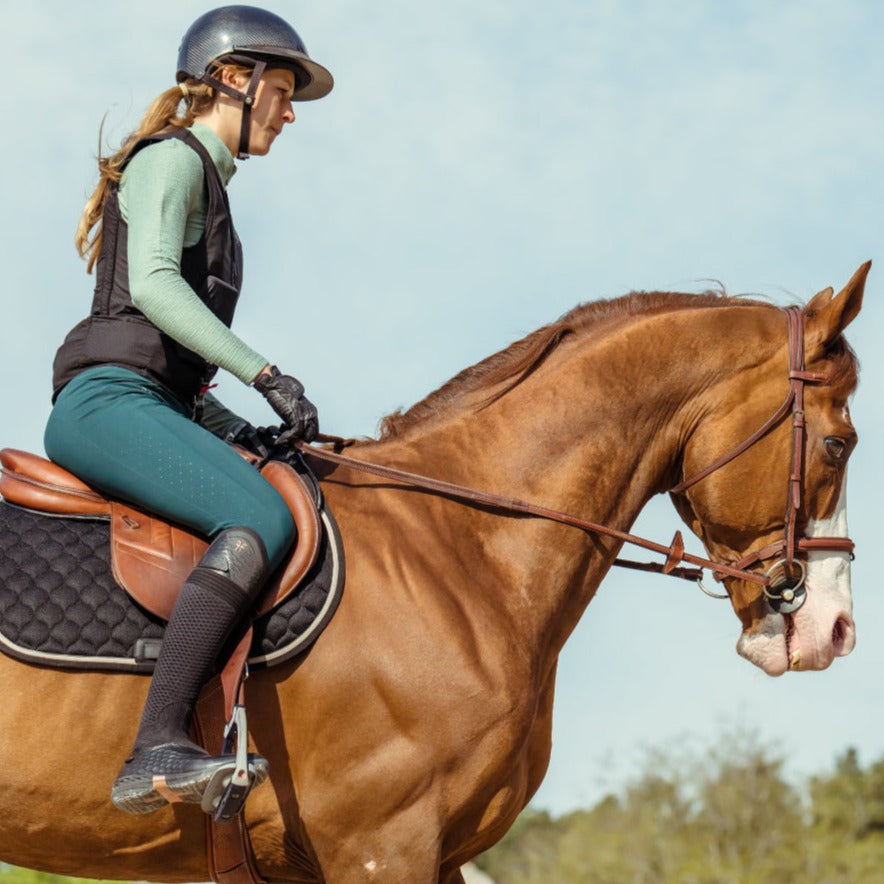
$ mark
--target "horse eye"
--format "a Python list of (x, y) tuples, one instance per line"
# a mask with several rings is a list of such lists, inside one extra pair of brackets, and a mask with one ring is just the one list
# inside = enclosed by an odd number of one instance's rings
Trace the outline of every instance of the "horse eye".
[(847, 442), (843, 439), (838, 437), (831, 436), (825, 438), (825, 447), (827, 452), (831, 459), (837, 463), (845, 461), (849, 450)]

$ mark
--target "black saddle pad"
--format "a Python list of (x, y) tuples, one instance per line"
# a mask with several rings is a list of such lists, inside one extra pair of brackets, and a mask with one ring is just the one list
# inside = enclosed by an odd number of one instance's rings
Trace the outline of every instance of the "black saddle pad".
[[(110, 524), (106, 519), (56, 517), (14, 506), (0, 501), (0, 650), (22, 661), (58, 668), (152, 673), (164, 629), (164, 622), (137, 604), (113, 579), (110, 566)], [(274, 609), (256, 620), (249, 662), (252, 667), (271, 666), (289, 660), (307, 649), (330, 621), (339, 601), (344, 586), (344, 560), (339, 532), (331, 512), (323, 507), (320, 513), (323, 530), (319, 558), (298, 589)]]

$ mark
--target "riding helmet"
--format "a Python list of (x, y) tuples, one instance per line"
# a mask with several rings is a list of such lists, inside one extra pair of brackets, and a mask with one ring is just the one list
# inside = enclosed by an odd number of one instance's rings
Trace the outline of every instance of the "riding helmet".
[(186, 32), (179, 48), (177, 78), (179, 83), (188, 78), (205, 80), (216, 66), (227, 61), (252, 67), (263, 61), (262, 67), (291, 69), (295, 76), (295, 88), (292, 100), (303, 101), (318, 99), (328, 94), (333, 86), (333, 77), (327, 69), (311, 59), (303, 42), (295, 30), (279, 16), (260, 8), (243, 5), (231, 5), (212, 10), (199, 17)]

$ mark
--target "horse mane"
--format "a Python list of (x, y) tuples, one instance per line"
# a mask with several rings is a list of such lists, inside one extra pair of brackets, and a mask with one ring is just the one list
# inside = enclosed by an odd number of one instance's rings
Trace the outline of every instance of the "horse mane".
[[(772, 306), (769, 302), (743, 296), (729, 296), (722, 290), (696, 294), (672, 292), (632, 292), (624, 296), (581, 304), (551, 323), (540, 328), (501, 351), (464, 370), (406, 411), (399, 410), (387, 416), (381, 421), (378, 441), (383, 442), (400, 437), (415, 426), (431, 419), (448, 406), (463, 404), (465, 399), (487, 390), (497, 390), (471, 403), (474, 408), (483, 408), (505, 395), (544, 363), (563, 341), (572, 335), (584, 333), (605, 323), (672, 311), (724, 307)], [(837, 366), (835, 370), (844, 381), (849, 381), (851, 366), (855, 377), (855, 357), (847, 344), (842, 340), (843, 358), (836, 360)]]

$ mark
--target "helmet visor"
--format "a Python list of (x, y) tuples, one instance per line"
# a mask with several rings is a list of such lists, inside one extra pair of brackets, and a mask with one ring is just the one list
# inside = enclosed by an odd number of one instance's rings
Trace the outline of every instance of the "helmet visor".
[(213, 66), (231, 62), (253, 66), (255, 61), (259, 59), (265, 62), (268, 68), (282, 68), (291, 70), (295, 76), (295, 87), (292, 101), (307, 101), (322, 98), (331, 91), (334, 83), (331, 73), (323, 66), (314, 61), (305, 54), (291, 49), (269, 46), (251, 46), (245, 47), (235, 47), (229, 52), (216, 59)]

